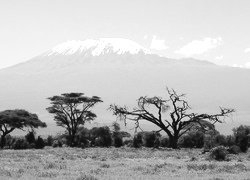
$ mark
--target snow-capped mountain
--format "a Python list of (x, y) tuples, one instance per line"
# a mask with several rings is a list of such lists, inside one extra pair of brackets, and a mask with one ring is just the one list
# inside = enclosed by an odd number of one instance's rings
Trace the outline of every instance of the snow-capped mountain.
[(82, 69), (88, 66), (94, 66), (109, 67), (114, 66), (115, 69), (118, 66), (133, 66), (137, 65), (142, 66), (158, 66), (181, 65), (201, 66), (203, 65), (207, 66), (214, 65), (213, 63), (206, 61), (202, 61), (189, 58), (190, 59), (181, 59), (179, 60), (162, 57), (154, 53), (135, 42), (127, 39), (117, 38), (101, 38), (100, 40), (96, 40), (90, 39), (83, 41), (75, 41), (77, 40), (68, 41), (58, 45), (50, 50), (26, 62), (17, 65), (2, 71), (14, 72), (18, 74), (24, 74), (28, 75), (31, 74), (48, 73), (52, 73), (55, 71), (65, 71), (68, 69)]
[(106, 54), (115, 53), (120, 55), (125, 53), (134, 54), (142, 53), (147, 54), (153, 54), (151, 51), (143, 47), (137, 43), (133, 41), (127, 39), (117, 38), (102, 38), (99, 40), (88, 39), (84, 41), (75, 41), (77, 40), (68, 41), (59, 45), (55, 47), (50, 51), (44, 54), (49, 56), (52, 55), (67, 55), (78, 54), (82, 53), (87, 56), (87, 55), (98, 56)]
[(61, 44), (44, 53), (30, 60), (2, 70), (0, 70), (0, 110), (22, 108), (38, 114), (40, 118), (48, 123), (49, 132), (54, 133), (55, 124), (51, 115), (45, 110), (49, 105), (47, 98), (51, 96), (69, 92), (80, 92), (84, 93), (88, 96), (96, 95), (101, 97), (104, 102), (94, 108), (100, 123), (112, 122), (116, 119), (107, 109), (112, 102), (121, 105), (126, 105), (130, 108), (136, 107), (136, 99), (142, 96), (159, 96), (167, 98), (165, 87), (173, 88), (179, 93), (186, 93), (188, 101), (192, 108), (192, 112), (218, 112), (220, 106), (231, 108), (235, 108), (238, 112), (233, 117), (236, 122), (227, 121), (228, 125), (222, 125), (221, 129), (226, 130), (228, 134), (232, 128), (240, 124), (245, 124), (250, 117), (249, 109), (250, 103), (250, 83), (250, 70), (237, 68), (218, 66), (212, 63), (206, 61), (202, 61), (190, 58), (177, 60), (158, 56), (136, 43), (130, 40), (113, 38), (115, 39), (85, 40), (87, 41), (69, 41)]

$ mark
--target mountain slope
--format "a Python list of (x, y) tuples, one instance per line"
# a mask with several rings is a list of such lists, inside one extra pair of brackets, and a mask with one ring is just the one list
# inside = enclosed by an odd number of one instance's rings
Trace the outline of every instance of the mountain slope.
[[(116, 44), (108, 45), (98, 56), (91, 54), (98, 43), (92, 43), (95, 45), (83, 46), (81, 41), (81, 46), (65, 46), (64, 52), (55, 48), (26, 62), (0, 71), (0, 90), (1, 94), (0, 99), (0, 110), (11, 108), (23, 108), (38, 113), (40, 118), (50, 124), (47, 131), (42, 133), (47, 134), (48, 132), (55, 133), (55, 124), (51, 115), (46, 112), (45, 108), (49, 106), (49, 102), (46, 98), (55, 95), (67, 92), (82, 92), (89, 96), (95, 95), (99, 96), (103, 99), (104, 103), (97, 105), (94, 109), (98, 116), (97, 122), (102, 123), (112, 122), (116, 119), (107, 109), (111, 103), (115, 103), (132, 107), (136, 106), (136, 99), (144, 95), (152, 96), (156, 95), (167, 97), (165, 87), (173, 88), (178, 92), (187, 94), (187, 99), (193, 109), (194, 112), (209, 112), (214, 113), (218, 111), (220, 106), (234, 108), (238, 111), (233, 117), (234, 120), (229, 119), (225, 127), (219, 126), (224, 132), (229, 133), (232, 127), (241, 124), (246, 124), (248, 119), (250, 119), (250, 113), (248, 107), (250, 107), (250, 84), (250, 70), (237, 68), (218, 66), (208, 62), (191, 59), (185, 59), (177, 60), (165, 58), (154, 54), (144, 52), (144, 48), (138, 49), (130, 49), (126, 51)], [(107, 50), (108, 48), (115, 49), (116, 51)]]

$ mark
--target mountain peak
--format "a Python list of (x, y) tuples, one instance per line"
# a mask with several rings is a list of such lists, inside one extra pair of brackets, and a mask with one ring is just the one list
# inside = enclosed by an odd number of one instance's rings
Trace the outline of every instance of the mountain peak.
[(84, 41), (78, 40), (73, 40), (62, 43), (55, 47), (50, 51), (44, 54), (49, 56), (54, 55), (63, 55), (82, 54), (95, 56), (99, 56), (105, 54), (115, 53), (120, 55), (121, 54), (129, 53), (130, 54), (137, 54), (143, 52), (141, 53), (148, 54), (153, 54), (151, 51), (145, 48), (132, 40), (120, 38), (102, 38), (98, 40), (88, 39)]

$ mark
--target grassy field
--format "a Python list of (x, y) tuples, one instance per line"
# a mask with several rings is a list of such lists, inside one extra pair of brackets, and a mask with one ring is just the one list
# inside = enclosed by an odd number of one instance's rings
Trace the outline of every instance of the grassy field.
[(88, 148), (84, 149), (74, 148), (46, 148), (42, 150), (0, 150), (0, 179), (3, 180), (13, 179), (28, 180), (52, 179), (65, 180), (74, 180), (119, 179), (123, 180), (138, 179), (148, 180), (157, 179), (202, 179), (221, 180), (238, 179), (250, 180), (250, 153), (229, 156), (229, 161), (225, 161), (221, 162), (208, 160), (208, 154), (201, 154), (201, 150), (192, 150), (188, 149), (176, 150), (165, 149), (159, 150), (147, 149), (119, 148)]

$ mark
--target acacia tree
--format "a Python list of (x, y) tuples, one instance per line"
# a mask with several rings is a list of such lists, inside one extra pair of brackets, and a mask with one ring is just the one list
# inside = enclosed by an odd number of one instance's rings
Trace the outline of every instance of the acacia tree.
[(47, 98), (51, 101), (52, 106), (47, 108), (48, 112), (54, 114), (55, 114), (54, 119), (55, 120), (57, 125), (67, 129), (69, 140), (69, 145), (73, 147), (74, 145), (75, 147), (75, 139), (79, 126), (84, 126), (85, 122), (89, 122), (95, 119), (96, 118), (96, 114), (89, 110), (96, 104), (103, 101), (98, 97), (96, 96), (91, 97), (83, 96), (85, 94), (81, 93), (64, 93), (59, 96), (55, 96)]
[[(187, 101), (183, 99), (186, 94), (177, 94), (175, 90), (166, 89), (170, 98), (165, 100), (160, 97), (155, 96), (153, 97), (146, 97), (146, 96), (138, 98), (138, 106), (132, 110), (128, 110), (127, 106), (121, 107), (114, 104), (110, 105), (110, 109), (119, 119), (124, 120), (126, 125), (126, 120), (134, 121), (136, 125), (136, 129), (141, 127), (139, 123), (143, 120), (147, 121), (154, 124), (160, 128), (160, 130), (166, 132), (169, 137), (170, 143), (170, 147), (176, 149), (177, 147), (179, 138), (186, 133), (193, 127), (198, 125), (205, 130), (209, 126), (218, 122), (221, 123), (225, 117), (235, 111), (232, 109), (224, 108), (220, 107), (220, 112), (217, 114), (207, 114), (189, 113), (188, 110), (191, 109)], [(168, 117), (163, 117), (163, 113), (167, 111), (170, 112)]]
[(20, 109), (15, 109), (17, 110), (9, 110), (1, 111), (0, 114), (0, 123), (1, 141), (0, 146), (2, 149), (5, 145), (6, 141), (6, 136), (14, 130), (17, 129), (23, 130), (26, 128), (31, 128), (32, 130), (35, 128), (42, 127), (46, 127), (46, 123), (42, 122), (38, 117), (36, 114), (30, 113), (28, 111)]

